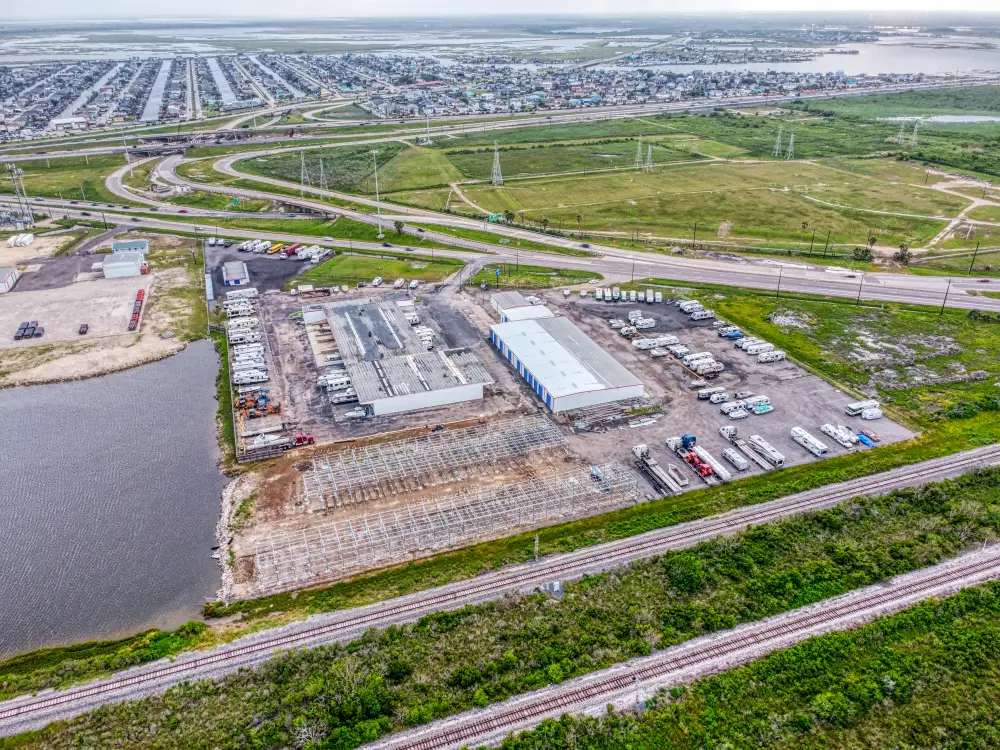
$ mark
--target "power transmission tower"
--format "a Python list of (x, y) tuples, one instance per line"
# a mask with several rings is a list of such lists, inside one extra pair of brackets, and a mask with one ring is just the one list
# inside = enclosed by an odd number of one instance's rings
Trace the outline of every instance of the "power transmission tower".
[(782, 152), (782, 134), (783, 128), (779, 124), (779, 128), (774, 148), (771, 155), (775, 158), (781, 158)]
[(794, 152), (795, 134), (794, 132), (790, 134), (786, 155), (786, 159), (790, 160), (794, 158)]
[(651, 144), (648, 144), (645, 165), (645, 171), (649, 172), (652, 171), (653, 166), (652, 157), (652, 148)]
[(638, 139), (637, 148), (634, 164), (634, 168), (638, 171), (638, 170), (642, 169), (643, 164), (642, 151), (642, 139), (640, 134)]
[(898, 135), (896, 141), (898, 145), (903, 145), (906, 139), (905, 132), (905, 126), (906, 128), (905, 122), (900, 124), (900, 130)]
[(429, 115), (425, 113), (425, 134), (422, 140), (423, 145), (431, 145), (432, 141), (429, 128)]
[[(33, 213), (23, 183), (23, 171), (16, 164), (8, 163), (6, 169), (11, 179), (14, 189), (15, 199), (17, 204), (21, 223), (27, 222), (30, 226), (34, 224)], [(22, 179), (20, 187), (18, 185), (18, 178)]]
[(491, 184), (495, 186), (503, 186), (503, 179), (501, 170), (499, 152), (497, 142), (494, 142), (494, 158), (491, 179)]
[(920, 119), (915, 121), (910, 143), (911, 148), (916, 148), (918, 141), (918, 132), (920, 123)]
[(325, 190), (329, 188), (327, 182), (325, 175), (323, 160), (321, 158), (319, 161), (319, 187)]
[(304, 152), (300, 152), (300, 163), (301, 167), (300, 180), (300, 194), (301, 196), (304, 192), (305, 185), (311, 187), (311, 183), (309, 177), (304, 158)]

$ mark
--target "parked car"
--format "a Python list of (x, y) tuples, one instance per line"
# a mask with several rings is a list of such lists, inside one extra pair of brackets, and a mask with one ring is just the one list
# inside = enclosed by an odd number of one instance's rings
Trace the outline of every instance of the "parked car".
[(86, 335), (89, 329), (89, 324), (85, 323), (84, 323), (80, 325), (78, 333), (80, 335)]

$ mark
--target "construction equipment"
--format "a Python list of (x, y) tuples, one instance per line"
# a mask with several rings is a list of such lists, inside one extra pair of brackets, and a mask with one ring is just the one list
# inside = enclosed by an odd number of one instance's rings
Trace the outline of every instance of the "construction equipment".
[(666, 494), (681, 492), (682, 487), (672, 476), (665, 471), (651, 455), (647, 445), (641, 444), (633, 447), (632, 452), (636, 458), (635, 465), (657, 491)]
[(680, 437), (671, 437), (666, 442), (667, 447), (674, 451), (684, 462), (688, 464), (697, 475), (707, 484), (713, 485), (719, 482), (711, 465), (707, 462), (695, 451), (696, 445), (696, 438), (692, 435), (685, 435)]

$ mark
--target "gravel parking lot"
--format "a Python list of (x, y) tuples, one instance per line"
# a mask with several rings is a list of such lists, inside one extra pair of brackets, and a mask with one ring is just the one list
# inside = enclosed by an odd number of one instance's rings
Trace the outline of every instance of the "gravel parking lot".
[[(565, 299), (559, 292), (543, 292), (544, 302), (574, 320), (584, 331), (616, 357), (627, 368), (643, 380), (647, 396), (661, 401), (665, 412), (654, 424), (633, 428), (613, 428), (604, 433), (578, 435), (573, 448), (593, 460), (630, 459), (628, 452), (634, 444), (646, 443), (660, 463), (680, 463), (664, 445), (668, 437), (688, 434), (695, 435), (699, 443), (722, 462), (722, 451), (730, 445), (717, 431), (726, 424), (735, 425), (741, 438), (758, 433), (784, 455), (786, 466), (818, 460), (790, 438), (791, 427), (800, 426), (827, 445), (829, 457), (866, 449), (859, 446), (849, 450), (819, 431), (823, 423), (841, 424), (856, 429), (865, 426), (877, 431), (883, 445), (911, 438), (914, 433), (885, 417), (872, 423), (845, 415), (844, 405), (859, 400), (790, 361), (761, 363), (716, 334), (711, 320), (693, 322), (677, 308), (668, 304), (606, 303), (572, 297)], [(733, 422), (720, 412), (720, 407), (699, 399), (688, 383), (696, 377), (672, 357), (653, 358), (609, 326), (609, 318), (626, 318), (630, 309), (639, 309), (657, 322), (654, 328), (643, 332), (649, 335), (671, 333), (692, 351), (710, 351), (726, 368), (709, 386), (725, 386), (730, 393), (744, 390), (771, 397), (774, 412)], [(752, 463), (744, 474), (763, 471)], [(690, 486), (701, 486), (695, 479)]]
[[(149, 275), (128, 278), (85, 281), (58, 288), (32, 291), (16, 291), (0, 296), (0, 348), (41, 346), (57, 341), (82, 340), (126, 334), (136, 295), (139, 289), (149, 289), (152, 280)], [(14, 333), (22, 321), (37, 321), (45, 330), (44, 337), (18, 341), (13, 340)], [(78, 329), (82, 323), (89, 324), (89, 332), (81, 337)]]

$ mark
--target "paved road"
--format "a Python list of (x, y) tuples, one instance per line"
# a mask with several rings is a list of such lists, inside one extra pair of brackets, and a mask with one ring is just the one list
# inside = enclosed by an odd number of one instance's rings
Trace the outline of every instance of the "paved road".
[[(991, 288), (968, 277), (919, 276), (910, 274), (864, 273), (851, 278), (845, 272), (831, 272), (820, 266), (801, 264), (745, 264), (718, 260), (696, 259), (592, 245), (592, 251), (601, 255), (578, 257), (543, 252), (519, 251), (508, 247), (459, 238), (430, 230), (419, 232), (410, 224), (404, 230), (414, 254), (457, 258), (472, 263), (482, 263), (487, 252), (489, 262), (527, 263), (549, 267), (588, 270), (604, 276), (609, 283), (649, 277), (775, 291), (800, 293), (938, 306), (945, 302), (948, 308), (1000, 311), (1000, 299), (968, 295), (965, 290), (978, 291)], [(83, 212), (100, 213), (110, 222), (134, 229), (144, 228), (191, 232), (214, 233), (213, 219), (234, 217), (232, 212), (189, 210), (188, 215), (202, 217), (205, 222), (194, 225), (161, 217), (135, 208), (131, 215), (117, 211), (73, 206), (66, 201), (46, 200), (39, 206), (59, 207), (55, 214), (83, 218)], [(310, 235), (227, 228), (219, 233), (232, 238), (252, 238), (318, 244), (326, 247), (382, 251), (386, 249), (379, 243), (342, 240), (326, 241)], [(236, 190), (197, 184), (199, 189), (277, 200), (331, 214), (339, 214), (374, 225), (374, 215), (332, 207), (328, 204), (259, 191)], [(492, 225), (489, 232), (503, 235), (524, 236), (533, 241), (572, 247), (577, 244), (568, 240)], [(398, 215), (407, 222), (433, 221), (437, 223), (469, 227), (470, 221), (447, 216)], [(454, 250), (420, 248), (417, 243), (421, 237), (455, 246)], [(108, 187), (138, 201), (120, 184)], [(382, 216), (389, 225), (396, 214)], [(401, 243), (389, 232), (397, 251)], [(176, 212), (176, 205), (158, 204)], [(471, 221), (473, 227), (482, 230), (484, 225)]]
[(105, 703), (136, 699), (161, 692), (177, 682), (221, 677), (241, 667), (260, 665), (277, 651), (353, 640), (370, 628), (412, 622), (426, 614), (497, 599), (510, 592), (531, 591), (554, 580), (574, 580), (588, 574), (594, 575), (668, 551), (687, 548), (699, 542), (799, 513), (832, 507), (860, 494), (876, 494), (947, 478), (1000, 462), (1000, 446), (989, 446), (785, 497), (766, 503), (738, 508), (722, 514), (571, 552), (549, 556), (537, 562), (513, 565), (466, 580), (355, 609), (312, 616), (306, 620), (248, 636), (209, 651), (180, 654), (173, 662), (162, 661), (127, 670), (113, 677), (54, 693), (50, 691), (0, 702), (0, 737), (44, 726), (54, 720), (69, 718)]

